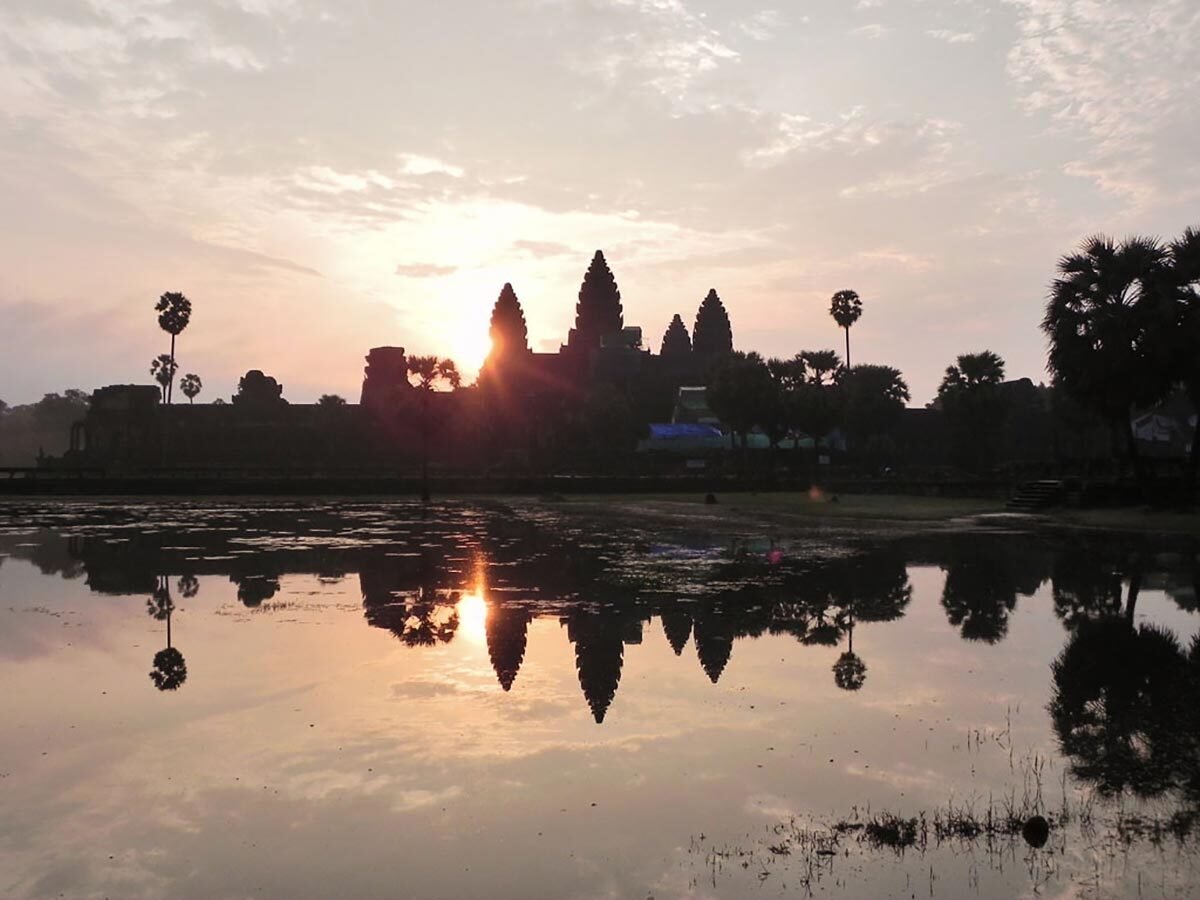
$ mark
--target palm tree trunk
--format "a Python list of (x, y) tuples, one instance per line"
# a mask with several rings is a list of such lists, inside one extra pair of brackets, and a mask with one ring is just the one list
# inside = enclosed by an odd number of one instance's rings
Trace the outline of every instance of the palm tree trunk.
[(1144, 497), (1146, 486), (1146, 474), (1144, 470), (1143, 461), (1137, 445), (1137, 439), (1132, 419), (1127, 413), (1125, 417), (1125, 432), (1128, 444), (1128, 455), (1134, 471), (1135, 478), (1138, 488), (1139, 496)]
[(429, 503), (431, 498), (428, 471), (429, 453), (429, 416), (428, 411), (429, 401), (427, 389), (423, 389), (422, 400), (422, 422), (421, 426), (422, 432), (422, 482), (421, 499), (423, 503)]
[(175, 378), (175, 347), (176, 335), (172, 333), (171, 338), (171, 347), (170, 351), (171, 367), (171, 377), (167, 389), (167, 401), (168, 405), (172, 402), (173, 396), (173, 386)]
[(1196, 501), (1197, 479), (1200, 474), (1200, 391), (1189, 393), (1196, 419), (1196, 423), (1193, 429), (1189, 459), (1185, 480), (1185, 504), (1189, 507), (1193, 506)]
[(1140, 592), (1142, 577), (1142, 573), (1140, 564), (1135, 564), (1134, 570), (1130, 576), (1125, 612), (1126, 619), (1131, 627), (1134, 623), (1134, 618), (1137, 600)]
[(845, 335), (845, 339), (846, 351), (845, 355), (846, 359), (846, 367), (847, 371), (851, 368), (850, 355), (849, 326), (844, 327)]

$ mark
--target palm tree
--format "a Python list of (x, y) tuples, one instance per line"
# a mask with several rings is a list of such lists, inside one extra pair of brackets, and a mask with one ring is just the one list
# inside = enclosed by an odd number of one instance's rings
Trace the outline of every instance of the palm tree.
[(1171, 387), (1170, 358), (1166, 344), (1164, 289), (1169, 276), (1167, 251), (1156, 238), (1132, 237), (1116, 244), (1111, 238), (1097, 235), (1086, 240), (1077, 253), (1061, 258), (1041, 328), (1050, 338), (1048, 368), (1055, 382), (1069, 396), (1100, 414), (1111, 426), (1114, 438), (1122, 436), (1139, 483), (1144, 480), (1131, 418), (1135, 407), (1159, 401)]
[(167, 402), (169, 397), (169, 386), (173, 383), (177, 365), (169, 354), (160, 354), (151, 361), (150, 373), (160, 385), (163, 403)]
[(177, 690), (187, 679), (186, 661), (180, 651), (172, 647), (171, 638), (171, 616), (176, 608), (170, 594), (167, 576), (160, 576), (156, 588), (147, 602), (147, 612), (154, 620), (166, 622), (166, 647), (155, 654), (153, 662), (154, 669), (148, 675), (159, 691)]
[[(155, 307), (158, 314), (158, 323), (161, 329), (171, 334), (171, 343), (169, 357), (172, 364), (172, 372), (175, 367), (175, 344), (177, 336), (186, 328), (190, 320), (191, 310), (191, 302), (181, 292), (167, 292), (162, 294)], [(172, 392), (168, 384), (165, 400), (169, 404), (172, 398)]]
[(461, 383), (461, 377), (453, 360), (430, 355), (408, 357), (408, 377), (417, 379), (416, 387), (421, 393), (422, 469), (422, 502), (429, 502), (430, 497), (428, 469), (430, 428), (429, 409), (430, 397), (438, 384), (446, 385), (452, 390), (458, 389)]
[(202, 386), (202, 382), (198, 375), (192, 373), (188, 373), (181, 378), (180, 383), (181, 391), (188, 399), (190, 404), (194, 402), (194, 398), (201, 392)]
[(810, 382), (819, 385), (826, 385), (832, 383), (835, 374), (841, 364), (834, 350), (822, 350), (820, 351), (802, 351), (800, 355), (806, 366)]
[(1005, 367), (1004, 360), (994, 352), (985, 350), (979, 353), (964, 354), (957, 357), (957, 364), (948, 367), (939, 390), (939, 395), (947, 390), (962, 389), (970, 390), (986, 386), (994, 386), (1003, 382)]
[(948, 366), (938, 391), (938, 398), (948, 424), (956, 459), (973, 472), (983, 472), (993, 466), (1005, 414), (1005, 399), (999, 388), (1004, 378), (1004, 361), (998, 354), (986, 351), (958, 356), (956, 364)]
[(857, 292), (850, 290), (840, 290), (833, 295), (831, 299), (830, 314), (839, 326), (845, 330), (846, 350), (846, 365), (848, 369), (851, 365), (850, 358), (849, 329), (860, 317), (862, 313), (862, 302)]
[[(1196, 349), (1200, 344), (1200, 229), (1187, 228), (1183, 235), (1169, 246), (1170, 280), (1174, 295), (1176, 313), (1174, 326), (1171, 331), (1173, 339), (1172, 355), (1176, 379), (1183, 384), (1195, 413), (1200, 414), (1200, 354)], [(1188, 472), (1188, 501), (1193, 502), (1200, 463), (1200, 417), (1193, 432)]]

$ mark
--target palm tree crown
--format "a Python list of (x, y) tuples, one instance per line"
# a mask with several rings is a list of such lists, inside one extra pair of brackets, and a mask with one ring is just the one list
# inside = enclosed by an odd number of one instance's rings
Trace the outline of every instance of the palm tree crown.
[(410, 377), (415, 376), (418, 380), (417, 387), (424, 390), (431, 391), (435, 390), (435, 384), (442, 383), (456, 390), (461, 384), (461, 377), (453, 360), (430, 355), (431, 356), (413, 356), (408, 358), (408, 368)]

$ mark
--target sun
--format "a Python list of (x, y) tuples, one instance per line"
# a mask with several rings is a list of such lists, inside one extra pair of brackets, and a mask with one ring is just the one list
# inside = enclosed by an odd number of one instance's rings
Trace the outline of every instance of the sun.
[(465, 328), (461, 331), (450, 335), (445, 355), (453, 359), (464, 379), (464, 384), (470, 383), (481, 368), (492, 347), (492, 341), (486, 329)]

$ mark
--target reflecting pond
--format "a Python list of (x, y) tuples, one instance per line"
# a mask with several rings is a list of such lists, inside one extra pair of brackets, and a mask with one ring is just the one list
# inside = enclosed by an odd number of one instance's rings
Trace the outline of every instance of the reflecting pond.
[(668, 503), (650, 517), (613, 504), (502, 502), (215, 501), (4, 503), (0, 517), (0, 897), (344, 898), (703, 897), (1191, 897), (1200, 885), (1200, 659), (1197, 546), (1188, 539), (1044, 530), (1019, 517), (980, 518), (930, 525), (763, 522)]

